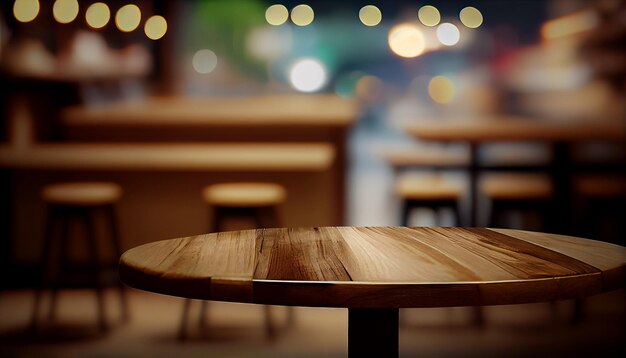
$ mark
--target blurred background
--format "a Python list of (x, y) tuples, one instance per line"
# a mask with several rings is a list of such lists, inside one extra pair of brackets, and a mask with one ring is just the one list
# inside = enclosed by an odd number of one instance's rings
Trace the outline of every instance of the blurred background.
[[(13, 0), (0, 3), (0, 244), (2, 271), (0, 298), (0, 353), (7, 356), (156, 356), (213, 354), (220, 356), (345, 356), (346, 314), (342, 310), (298, 308), (294, 323), (271, 340), (264, 338), (260, 307), (212, 302), (208, 329), (191, 328), (184, 340), (179, 338), (183, 300), (127, 290), (126, 305), (118, 306), (114, 265), (119, 251), (108, 236), (118, 228), (121, 251), (149, 242), (204, 233), (219, 227), (233, 229), (263, 225), (243, 216), (228, 218), (226, 225), (216, 224), (219, 205), (205, 192), (216, 183), (273, 183), (282, 189), (271, 204), (280, 214), (265, 226), (393, 225), (484, 226), (516, 228), (579, 236), (625, 245), (626, 232), (626, 1), (620, 0), (285, 1), (237, 0), (110, 0)], [(477, 325), (465, 309), (406, 310), (401, 331), (401, 355), (571, 355), (624, 353), (626, 310), (623, 290), (576, 303), (486, 307), (483, 325)], [(61, 206), (68, 213), (111, 205), (117, 223), (98, 218), (86, 224), (97, 234), (91, 242), (73, 218), (60, 230), (68, 239), (47, 239), (56, 228), (47, 224)], [(50, 286), (60, 288), (56, 319), (32, 319), (37, 293)], [(107, 330), (99, 330), (95, 320), (103, 305), (95, 306), (91, 286), (105, 285)], [(80, 277), (81, 269), (67, 270), (63, 262), (91, 260), (99, 276)], [(262, 185), (249, 192), (234, 193), (244, 209), (266, 194)], [(123, 307), (128, 309), (129, 319), (117, 322)], [(282, 323), (285, 310), (275, 310), (275, 320)], [(191, 324), (204, 313), (192, 310)], [(73, 182), (70, 188), (52, 185)]]

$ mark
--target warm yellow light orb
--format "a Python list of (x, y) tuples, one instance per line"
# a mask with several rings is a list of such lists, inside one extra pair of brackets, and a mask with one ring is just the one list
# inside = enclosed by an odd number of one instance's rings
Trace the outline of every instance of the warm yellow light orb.
[(448, 77), (442, 76), (434, 76), (430, 81), (428, 85), (428, 92), (432, 100), (436, 102), (441, 104), (445, 104), (449, 103), (454, 99), (455, 89), (454, 84)]
[(466, 27), (471, 28), (478, 28), (483, 22), (483, 17), (481, 12), (477, 9), (473, 7), (469, 6), (461, 10), (459, 14), (460, 20)]
[(314, 19), (314, 11), (310, 6), (305, 4), (301, 4), (293, 8), (291, 12), (291, 18), (292, 22), (298, 26), (306, 26), (312, 23)]
[(63, 24), (69, 23), (73, 21), (77, 17), (79, 10), (79, 5), (77, 0), (56, 0), (53, 6), (53, 15), (56, 21)]
[(271, 25), (277, 26), (284, 24), (288, 20), (289, 16), (289, 12), (287, 8), (283, 5), (279, 4), (275, 4), (268, 7), (265, 13), (265, 17), (267, 22)]
[(435, 7), (430, 5), (426, 5), (421, 7), (418, 12), (418, 17), (420, 21), (423, 25), (431, 27), (439, 24), (441, 18), (439, 10)]
[(35, 19), (39, 13), (40, 7), (38, 0), (15, 0), (13, 7), (13, 13), (16, 19), (20, 22), (29, 22)]
[(360, 9), (359, 14), (359, 18), (362, 23), (367, 26), (376, 26), (381, 22), (382, 18), (382, 14), (380, 10), (376, 6), (372, 5), (366, 5)]
[(89, 6), (86, 12), (85, 16), (87, 24), (91, 27), (97, 29), (101, 28), (107, 25), (110, 19), (110, 11), (108, 6), (105, 3), (99, 2), (93, 4)]
[(144, 31), (147, 37), (153, 40), (157, 40), (161, 38), (166, 34), (167, 30), (167, 22), (164, 17), (158, 15), (154, 15), (147, 20), (144, 27)]
[(404, 23), (392, 27), (388, 36), (388, 43), (391, 50), (396, 54), (402, 57), (409, 58), (416, 57), (423, 53), (425, 46), (425, 42), (423, 34), (416, 24)]
[(135, 4), (129, 4), (122, 7), (117, 11), (115, 19), (116, 25), (119, 30), (125, 32), (130, 32), (134, 30), (138, 27), (141, 20), (141, 11)]

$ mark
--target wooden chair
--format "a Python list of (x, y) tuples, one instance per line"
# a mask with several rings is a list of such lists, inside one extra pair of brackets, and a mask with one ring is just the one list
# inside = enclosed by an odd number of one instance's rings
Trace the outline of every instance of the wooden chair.
[[(103, 276), (108, 269), (114, 276), (119, 289), (122, 319), (127, 320), (129, 316), (125, 288), (117, 278), (117, 264), (122, 253), (117, 221), (115, 216), (114, 205), (121, 198), (122, 190), (117, 184), (106, 182), (73, 182), (48, 185), (43, 188), (41, 196), (47, 207), (47, 215), (41, 264), (41, 283), (36, 289), (32, 319), (32, 327), (37, 328), (41, 303), (46, 286), (52, 287), (48, 316), (50, 320), (56, 317), (56, 307), (58, 290), (68, 283), (66, 279), (85, 273), (89, 276), (89, 285), (94, 286), (97, 295), (99, 328), (104, 331), (107, 327), (103, 288), (106, 283)], [(72, 246), (70, 242), (70, 226), (73, 222), (82, 224), (84, 237), (87, 246), (88, 256), (86, 263), (70, 262), (69, 253)], [(108, 236), (114, 257), (106, 262), (99, 251), (97, 239), (96, 221), (98, 217), (102, 218), (108, 227)]]
[[(212, 211), (209, 232), (217, 232), (235, 228), (226, 226), (228, 219), (247, 218), (254, 222), (253, 228), (262, 228), (283, 227), (281, 208), (286, 199), (286, 190), (280, 185), (273, 183), (243, 182), (236, 183), (223, 183), (206, 186), (202, 191), (202, 198)], [(187, 338), (187, 329), (192, 299), (185, 299), (179, 334), (179, 339), (183, 340)], [(270, 306), (264, 306), (265, 316), (266, 337), (272, 341), (275, 337), (275, 330), (271, 317)], [(208, 301), (201, 301), (199, 325), (201, 329), (205, 329), (207, 325), (206, 321)], [(288, 307), (288, 324), (292, 324), (294, 319), (292, 307)], [(243, 229), (239, 225), (236, 229)]]
[(444, 178), (440, 175), (405, 175), (400, 177), (396, 180), (395, 187), (395, 191), (397, 195), (402, 201), (401, 226), (409, 226), (409, 218), (412, 210), (419, 207), (429, 208), (433, 210), (436, 218), (439, 210), (448, 208), (452, 210), (456, 224), (460, 226), (461, 222), (459, 210), (459, 200), (463, 192), (463, 187), (457, 183)]
[(515, 211), (530, 211), (539, 214), (542, 227), (546, 225), (546, 218), (551, 207), (552, 191), (552, 187), (548, 177), (540, 174), (518, 173), (497, 173), (493, 174), (489, 174), (482, 178), (480, 185), (481, 193), (487, 197), (491, 202), (491, 207), (487, 226), (494, 227), (502, 223), (502, 220), (506, 214)]

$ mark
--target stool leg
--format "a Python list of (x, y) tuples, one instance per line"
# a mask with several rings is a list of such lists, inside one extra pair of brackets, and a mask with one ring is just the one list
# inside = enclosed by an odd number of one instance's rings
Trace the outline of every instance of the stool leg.
[(445, 206), (441, 205), (433, 205), (432, 207), (434, 222), (434, 226), (441, 226), (442, 220), (441, 221), (442, 215), (444, 211)]
[(198, 322), (201, 331), (205, 332), (207, 327), (207, 321), (208, 305), (208, 301), (204, 300), (203, 300), (199, 303), (201, 304), (200, 309), (199, 321)]
[(276, 330), (274, 325), (271, 313), (271, 307), (268, 305), (263, 305), (265, 317), (266, 333), (266, 340), (271, 341), (275, 340), (276, 336)]
[(93, 217), (93, 211), (89, 210), (80, 214), (82, 218), (86, 234), (89, 253), (92, 261), (95, 265), (95, 268), (92, 272), (92, 276), (96, 289), (96, 293), (98, 304), (98, 316), (99, 326), (101, 330), (105, 330), (107, 328), (104, 296), (103, 287), (100, 271), (101, 267), (98, 252), (94, 222)]
[[(107, 205), (105, 211), (108, 219), (111, 237), (115, 255), (118, 261), (122, 254), (121, 243), (121, 237), (114, 210), (114, 207), (111, 205)], [(126, 288), (118, 277), (117, 283), (118, 281), (119, 294), (121, 309), (121, 313), (122, 321), (126, 322), (129, 318), (128, 300), (126, 290)]]
[(403, 226), (407, 227), (409, 222), (409, 218), (411, 207), (410, 202), (409, 204), (408, 200), (403, 200), (402, 205), (401, 221), (401, 226)]
[(223, 225), (222, 221), (224, 217), (223, 209), (219, 207), (214, 207), (213, 210), (211, 221), (209, 227), (209, 233), (217, 232), (221, 231)]
[(52, 280), (52, 285), (51, 289), (48, 315), (48, 319), (52, 320), (56, 318), (56, 310), (58, 291), (61, 286), (61, 279), (67, 267), (67, 255), (69, 248), (68, 242), (69, 238), (69, 221), (72, 216), (64, 210), (60, 215), (61, 230), (60, 231), (60, 241), (58, 249), (59, 256), (59, 260), (55, 274), (55, 276)]
[(178, 337), (179, 340), (183, 341), (187, 339), (187, 329), (189, 313), (192, 300), (188, 298), (184, 300), (183, 311), (181, 316), (181, 320)]
[(454, 202), (451, 207), (453, 212), (453, 215), (456, 227), (457, 226), (462, 226), (462, 221), (461, 221), (459, 204), (458, 202)]
[(253, 209), (253, 214), (255, 222), (255, 228), (270, 228), (276, 225), (276, 214), (273, 210), (273, 207), (260, 207)]
[(46, 224), (44, 234), (44, 240), (42, 252), (40, 259), (39, 278), (38, 286), (36, 287), (31, 322), (31, 327), (36, 327), (38, 319), (40, 306), (46, 280), (45, 278), (47, 271), (50, 267), (52, 255), (52, 245), (54, 238), (54, 233), (55, 225), (58, 221), (58, 212), (53, 208), (49, 207), (47, 211), (48, 212), (46, 220)]
[(499, 204), (496, 200), (492, 200), (491, 205), (488, 222), (488, 227), (492, 227), (493, 228), (498, 227), (501, 215), (500, 211), (502, 210), (502, 209)]

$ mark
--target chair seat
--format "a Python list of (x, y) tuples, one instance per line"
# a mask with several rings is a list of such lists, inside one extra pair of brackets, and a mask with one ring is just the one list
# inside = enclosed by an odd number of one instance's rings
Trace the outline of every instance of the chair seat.
[(481, 192), (492, 199), (499, 200), (524, 200), (547, 199), (552, 195), (552, 187), (549, 179), (546, 175), (534, 174), (503, 173), (499, 174), (490, 174), (483, 178), (481, 182)]
[(612, 176), (602, 176), (594, 175), (592, 176), (582, 176), (575, 179), (574, 183), (575, 191), (583, 196), (593, 198), (607, 198), (626, 197), (626, 177)]
[(455, 200), (459, 198), (463, 191), (463, 186), (451, 180), (434, 175), (430, 176), (414, 176), (408, 175), (399, 178), (396, 182), (395, 191), (401, 198), (412, 200)]
[(42, 191), (42, 197), (45, 202), (52, 204), (78, 206), (94, 206), (112, 204), (118, 201), (122, 195), (122, 191), (119, 185), (107, 182), (73, 182), (67, 183), (52, 184), (45, 186)]
[(241, 183), (225, 183), (210, 185), (204, 188), (202, 192), (203, 200), (210, 205), (232, 207), (253, 207), (277, 205), (284, 202), (286, 197), (286, 189), (280, 185), (272, 183), (257, 183), (253, 182), (247, 183), (243, 182)]

